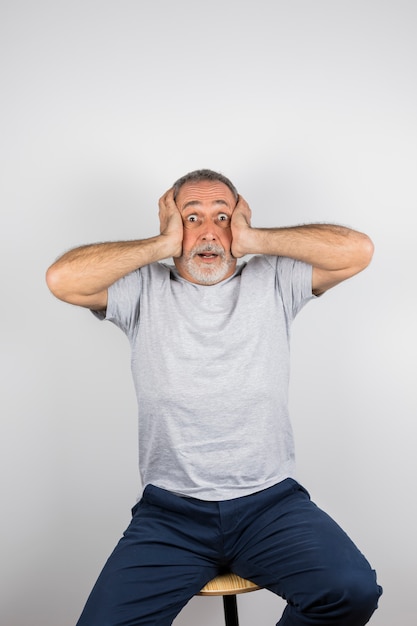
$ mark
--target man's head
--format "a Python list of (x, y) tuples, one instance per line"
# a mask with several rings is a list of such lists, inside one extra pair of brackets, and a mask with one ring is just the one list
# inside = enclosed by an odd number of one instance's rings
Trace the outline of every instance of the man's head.
[(197, 170), (186, 175), (178, 180), (173, 187), (175, 200), (183, 220), (183, 249), (181, 257), (173, 259), (181, 276), (192, 282), (207, 285), (213, 285), (229, 277), (234, 273), (236, 266), (236, 260), (231, 253), (232, 232), (231, 227), (231, 218), (239, 196), (234, 186), (226, 177), (210, 170)]

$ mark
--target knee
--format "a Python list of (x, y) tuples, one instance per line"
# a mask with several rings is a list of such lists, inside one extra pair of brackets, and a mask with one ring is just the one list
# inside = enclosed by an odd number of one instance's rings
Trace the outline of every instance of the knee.
[(307, 624), (321, 626), (325, 623), (329, 626), (364, 626), (369, 620), (377, 607), (382, 588), (377, 584), (375, 572), (369, 568), (362, 570), (355, 570), (318, 572), (310, 579), (303, 592), (296, 593), (291, 599), (287, 596), (288, 604), (279, 624)]
[(335, 624), (346, 626), (361, 626), (367, 623), (378, 606), (378, 601), (383, 589), (377, 584), (375, 572), (371, 570), (367, 570), (364, 572), (351, 572), (343, 574), (339, 579), (335, 578), (331, 587), (326, 595), (325, 603), (328, 614), (333, 614)]
[(351, 603), (352, 611), (359, 616), (363, 616), (363, 621), (361, 623), (365, 624), (369, 619), (378, 606), (378, 601), (383, 589), (376, 583), (376, 576), (375, 571), (371, 570), (362, 576), (355, 576), (353, 581), (351, 581), (351, 587), (350, 591), (351, 597)]

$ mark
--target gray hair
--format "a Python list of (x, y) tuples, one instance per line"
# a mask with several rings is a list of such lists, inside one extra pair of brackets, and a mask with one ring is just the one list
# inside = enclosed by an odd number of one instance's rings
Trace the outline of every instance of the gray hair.
[(237, 202), (238, 198), (238, 193), (232, 182), (222, 174), (209, 169), (200, 169), (188, 173), (181, 177), (173, 184), (174, 200), (175, 200), (181, 187), (186, 183), (190, 182), (213, 181), (218, 181), (226, 185), (231, 190)]

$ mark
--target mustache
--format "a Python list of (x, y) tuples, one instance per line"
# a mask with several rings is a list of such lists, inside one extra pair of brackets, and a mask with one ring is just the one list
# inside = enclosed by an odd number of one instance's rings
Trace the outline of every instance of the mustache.
[(191, 252), (191, 257), (197, 256), (197, 255), (209, 252), (223, 257), (225, 254), (224, 248), (219, 245), (206, 243), (207, 244), (202, 244), (194, 248)]

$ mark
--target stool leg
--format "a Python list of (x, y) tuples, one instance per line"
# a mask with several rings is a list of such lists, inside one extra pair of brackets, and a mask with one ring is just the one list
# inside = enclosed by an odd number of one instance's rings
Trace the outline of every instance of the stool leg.
[(226, 626), (239, 626), (237, 607), (237, 602), (236, 595), (224, 595), (223, 598), (225, 621)]

